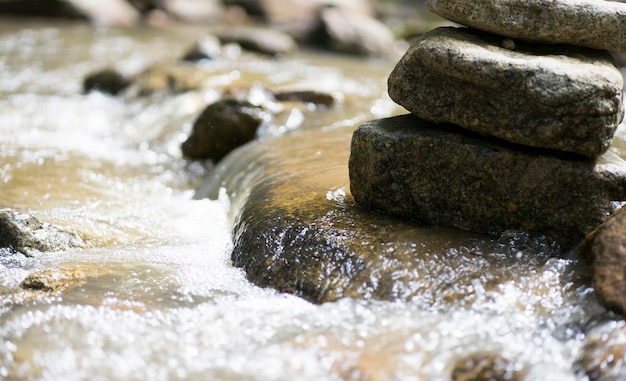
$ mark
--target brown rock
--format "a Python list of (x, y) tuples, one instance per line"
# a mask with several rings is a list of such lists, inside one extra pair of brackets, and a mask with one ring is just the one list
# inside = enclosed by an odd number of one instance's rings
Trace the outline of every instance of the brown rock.
[(605, 220), (615, 208), (614, 200), (626, 200), (626, 162), (610, 152), (594, 160), (564, 155), (554, 155), (554, 151), (536, 150), (495, 139), (490, 140), (453, 125), (440, 125), (428, 122), (411, 115), (396, 117), (366, 122), (354, 132), (349, 166), (351, 191), (357, 203), (366, 208), (385, 212), (427, 224), (449, 226), (486, 233), (517, 229), (544, 234), (556, 240), (565, 249), (575, 246), (591, 231)]
[(211, 159), (217, 162), (235, 148), (254, 139), (257, 130), (268, 117), (263, 109), (246, 101), (227, 99), (209, 105), (198, 117), (194, 123), (192, 132), (189, 137), (182, 145), (182, 151), (184, 156), (194, 159)]
[(30, 290), (49, 292), (55, 293), (64, 291), (68, 289), (82, 284), (88, 276), (92, 275), (87, 267), (79, 266), (68, 266), (56, 269), (46, 269), (35, 272), (27, 276), (21, 284), (22, 288)]
[(626, 5), (617, 2), (590, 0), (505, 0), (428, 0), (427, 5), (431, 11), (443, 17), (461, 24), (502, 35), (547, 43), (559, 43), (591, 47), (591, 48), (626, 51)]
[(214, 31), (215, 35), (223, 44), (232, 43), (238, 44), (243, 49), (253, 52), (270, 55), (283, 55), (292, 52), (296, 49), (296, 44), (292, 37), (277, 30), (262, 28), (248, 28), (240, 27), (234, 28), (230, 27), (228, 28), (218, 29)]
[(579, 362), (583, 370), (588, 377), (590, 381), (621, 381), (626, 379), (626, 322), (622, 321), (610, 320), (592, 327), (587, 333)]
[(339, 8), (327, 7), (320, 11), (317, 24), (309, 34), (306, 43), (328, 50), (348, 54), (379, 57), (395, 58), (393, 34), (389, 28), (374, 18), (366, 15)]
[(221, 50), (220, 41), (214, 36), (208, 36), (200, 39), (191, 47), (187, 50), (185, 54), (182, 56), (181, 61), (186, 62), (196, 62), (202, 60), (211, 60), (217, 57)]
[(100, 91), (114, 95), (116, 95), (129, 86), (131, 82), (130, 80), (118, 72), (112, 69), (106, 69), (92, 73), (86, 76), (84, 80), (83, 87), (84, 92), (87, 93), (91, 91)]
[(427, 120), (453, 123), (482, 134), (498, 137), (515, 143), (576, 153), (591, 157), (599, 155), (607, 150), (616, 129), (625, 114), (622, 99), (623, 77), (613, 63), (612, 57), (606, 52), (574, 47), (531, 45), (466, 28), (438, 28), (417, 40), (398, 63), (388, 79), (390, 97), (411, 112)]
[(273, 93), (274, 98), (278, 101), (285, 102), (296, 102), (311, 103), (318, 106), (323, 106), (328, 107), (332, 106), (335, 102), (335, 98), (331, 95), (326, 93), (316, 91), (308, 90), (304, 90), (300, 91), (282, 91)]
[(608, 309), (626, 317), (626, 208), (622, 208), (589, 235), (580, 249), (582, 256), (591, 260), (593, 265), (593, 285), (598, 301)]
[(501, 292), (500, 286), (517, 274), (540, 272), (549, 257), (559, 254), (552, 241), (518, 232), (507, 232), (499, 238), (438, 227), (423, 226), (385, 214), (368, 211), (356, 205), (348, 189), (348, 172), (345, 164), (348, 160), (352, 128), (329, 131), (306, 131), (269, 140), (261, 140), (246, 145), (224, 159), (208, 179), (197, 196), (209, 195), (214, 198), (222, 187), (231, 191), (234, 245), (232, 256), (233, 265), (244, 269), (249, 280), (257, 285), (295, 294), (315, 303), (322, 303), (344, 298), (408, 301), (413, 304), (437, 308), (464, 306), (468, 308), (483, 297)]
[(173, 65), (166, 63), (161, 63), (150, 67), (134, 76), (132, 89), (138, 96), (148, 96), (156, 94), (176, 94), (202, 88), (210, 77), (210, 73), (199, 68), (195, 65)]
[(522, 372), (516, 369), (516, 365), (502, 356), (493, 354), (479, 354), (472, 355), (460, 360), (455, 367), (452, 374), (452, 381), (517, 381), (523, 378)]

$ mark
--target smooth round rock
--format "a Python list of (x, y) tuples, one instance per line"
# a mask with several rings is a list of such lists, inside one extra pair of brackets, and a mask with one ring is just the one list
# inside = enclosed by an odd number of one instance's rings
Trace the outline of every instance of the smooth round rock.
[(216, 162), (220, 160), (234, 149), (256, 138), (256, 131), (269, 116), (263, 109), (248, 102), (230, 99), (226, 99), (213, 103), (205, 108), (195, 121), (190, 135), (186, 141), (182, 143), (181, 149), (184, 156), (193, 159), (210, 159)]

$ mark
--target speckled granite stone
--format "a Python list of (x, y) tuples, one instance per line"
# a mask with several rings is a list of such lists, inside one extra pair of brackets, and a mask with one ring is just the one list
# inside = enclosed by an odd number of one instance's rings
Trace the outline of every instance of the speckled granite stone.
[(583, 159), (574, 155), (557, 155), (552, 151), (532, 149), (495, 139), (488, 139), (453, 125), (439, 125), (422, 120), (412, 115), (406, 115), (366, 122), (354, 132), (349, 163), (350, 187), (356, 203), (367, 209), (381, 211), (430, 225), (448, 226), (486, 233), (517, 229), (543, 234), (554, 239), (565, 249), (575, 246), (590, 232), (603, 222), (615, 208), (614, 200), (624, 200), (626, 196), (626, 161), (609, 152), (596, 159)]
[(626, 4), (618, 2), (591, 0), (428, 0), (426, 4), (431, 11), (452, 21), (475, 28), (511, 37), (547, 43), (560, 43), (626, 52)]
[(495, 136), (515, 143), (576, 153), (590, 157), (598, 156), (607, 150), (616, 129), (624, 115), (622, 96), (623, 78), (608, 52), (576, 47), (528, 44), (507, 40), (499, 36), (466, 28), (438, 28), (425, 35), (413, 44), (396, 66), (388, 79), (389, 93), (393, 100), (421, 118), (436, 122), (450, 122), (485, 135)]

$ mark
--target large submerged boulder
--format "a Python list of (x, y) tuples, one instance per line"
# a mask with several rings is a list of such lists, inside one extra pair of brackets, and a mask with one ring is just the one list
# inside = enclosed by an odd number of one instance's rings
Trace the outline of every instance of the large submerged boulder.
[(559, 43), (591, 47), (591, 48), (626, 51), (626, 5), (618, 2), (591, 0), (474, 0), (428, 0), (426, 4), (431, 11), (452, 21), (475, 28), (507, 36), (548, 43)]
[(255, 141), (242, 147), (221, 161), (213, 174), (199, 191), (197, 197), (215, 197), (222, 186), (230, 192), (234, 225), (232, 263), (245, 271), (247, 277), (253, 284), (295, 294), (317, 304), (347, 297), (351, 298), (410, 301), (426, 308), (438, 308), (452, 305), (468, 307), (487, 294), (503, 292), (498, 286), (510, 279), (512, 267), (519, 274), (529, 274), (545, 264), (548, 258), (560, 254), (558, 245), (545, 237), (510, 231), (491, 236), (439, 227), (431, 227), (397, 219), (390, 215), (368, 211), (356, 205), (349, 190), (347, 163), (350, 152), (351, 128), (329, 131), (313, 131), (272, 140)]
[(517, 229), (545, 234), (553, 238), (566, 249), (576, 245), (615, 210), (615, 200), (626, 200), (626, 162), (612, 153), (608, 153), (596, 159), (583, 159), (553, 151), (533, 149), (494, 139), (490, 140), (453, 125), (433, 124), (411, 114), (363, 123), (354, 133), (350, 161), (350, 186), (356, 202), (365, 208), (382, 211), (426, 224), (448, 226), (486, 233)]
[(622, 98), (623, 78), (608, 52), (574, 47), (524, 44), (470, 28), (437, 28), (416, 41), (398, 63), (388, 79), (390, 97), (412, 113), (430, 121), (453, 123), (482, 134), (499, 137), (516, 143), (577, 153), (591, 157), (601, 154), (607, 150), (616, 129), (624, 115)]

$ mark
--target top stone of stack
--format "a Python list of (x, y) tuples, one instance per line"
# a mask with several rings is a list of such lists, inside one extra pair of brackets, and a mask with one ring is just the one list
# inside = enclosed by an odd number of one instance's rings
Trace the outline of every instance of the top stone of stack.
[(606, 152), (624, 115), (623, 94), (623, 77), (607, 50), (626, 51), (626, 4), (597, 0), (427, 0), (426, 4), (432, 12), (470, 28), (438, 28), (417, 39), (410, 47), (389, 76), (388, 83), (389, 95), (394, 101), (421, 118), (438, 123), (452, 123), (481, 134), (495, 137), (526, 146), (567, 152), (593, 158)]
[(607, 151), (624, 113), (622, 98), (623, 78), (607, 51), (566, 45), (552, 45), (515, 42), (508, 38), (508, 44), (514, 45), (513, 50), (506, 48), (507, 38), (469, 28), (437, 28), (414, 42), (388, 77), (388, 92), (392, 100), (423, 119), (438, 123), (452, 123), (483, 135), (495, 137), (526, 146), (569, 152), (589, 157), (596, 157)]
[(426, 4), (431, 11), (454, 22), (478, 29), (509, 37), (552, 44), (566, 44), (617, 51), (626, 52), (626, 3), (595, 0), (451, 0), (427, 0)]

